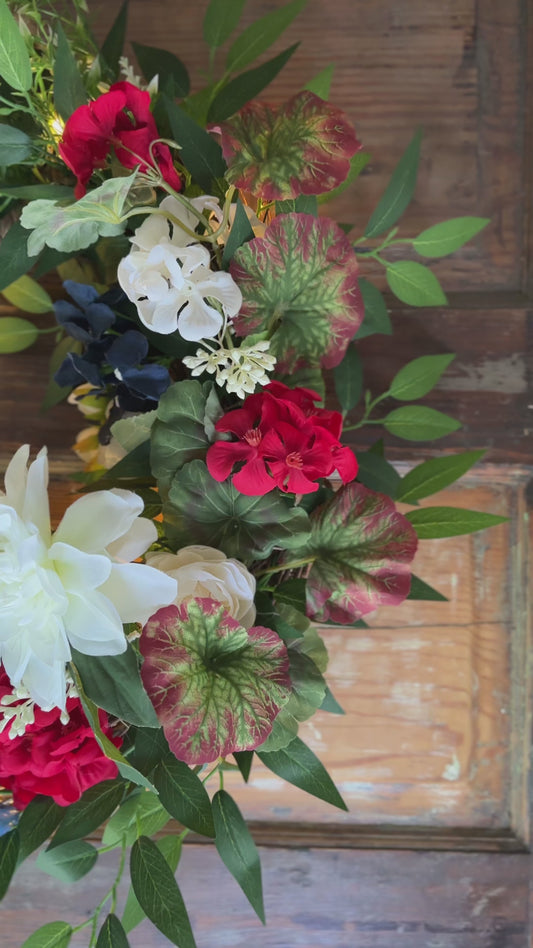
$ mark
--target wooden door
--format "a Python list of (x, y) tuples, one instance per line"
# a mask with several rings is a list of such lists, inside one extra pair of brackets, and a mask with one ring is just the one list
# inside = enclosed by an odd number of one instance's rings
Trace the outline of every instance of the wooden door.
[[(234, 789), (261, 845), (268, 926), (263, 930), (210, 845), (188, 845), (179, 876), (200, 948), (442, 948), (524, 948), (531, 943), (531, 882), (529, 780), (531, 725), (528, 534), (527, 505), (532, 463), (533, 399), (530, 386), (530, 151), (527, 126), (532, 112), (527, 58), (531, 4), (522, 0), (311, 0), (278, 49), (300, 40), (302, 44), (272, 88), (272, 98), (281, 102), (331, 62), (336, 64), (331, 99), (348, 113), (373, 161), (362, 177), (332, 208), (333, 216), (363, 226), (415, 127), (424, 126), (423, 156), (416, 197), (402, 224), (402, 235), (414, 235), (438, 220), (468, 214), (490, 217), (492, 223), (472, 245), (433, 266), (451, 300), (447, 309), (413, 311), (390, 299), (395, 338), (373, 337), (360, 344), (369, 370), (364, 385), (380, 392), (401, 365), (417, 355), (456, 351), (457, 359), (427, 403), (459, 417), (464, 427), (444, 442), (414, 451), (390, 437), (391, 454), (401, 465), (446, 449), (489, 448), (485, 464), (432, 502), (502, 513), (509, 522), (482, 535), (423, 543), (415, 570), (449, 597), (449, 602), (407, 603), (399, 610), (383, 609), (370, 619), (370, 630), (326, 630), (332, 689), (347, 712), (343, 718), (317, 714), (302, 734), (327, 765), (350, 807), (346, 815), (332, 810), (256, 767), (249, 787)], [(65, 500), (61, 480), (69, 468), (67, 449), (79, 422), (74, 412), (58, 408), (44, 419), (36, 414), (43, 387), (45, 354), (2, 360), (2, 447), (7, 456), (22, 439), (50, 445), (56, 477), (58, 509)], [(79, 919), (106, 888), (105, 859), (96, 880), (66, 891), (28, 866), (16, 879), (2, 913), (2, 948), (17, 948), (37, 924), (60, 916), (61, 906), (76, 899)], [(199, 82), (201, 22), (207, 3), (176, 4), (168, 0), (130, 0), (129, 38), (178, 51)], [(168, 943), (147, 925), (131, 935), (131, 945), (146, 948)], [(249, 0), (244, 23), (283, 4), (278, 0)], [(110, 0), (100, 8), (97, 33), (104, 35), (120, 4)]]

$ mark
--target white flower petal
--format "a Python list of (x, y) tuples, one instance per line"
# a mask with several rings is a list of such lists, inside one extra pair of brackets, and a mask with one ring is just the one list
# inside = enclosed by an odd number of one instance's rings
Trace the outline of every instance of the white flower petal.
[(107, 551), (113, 560), (128, 563), (143, 555), (150, 546), (154, 543), (157, 538), (157, 529), (154, 523), (146, 518), (138, 517), (133, 523), (129, 530), (121, 537), (107, 546)]
[(31, 657), (22, 679), (23, 684), (37, 705), (45, 711), (57, 707), (65, 711), (66, 699), (66, 684), (65, 661), (58, 661), (49, 666), (35, 657)]
[(127, 533), (135, 519), (142, 512), (144, 504), (139, 496), (130, 491), (115, 489), (106, 491), (98, 491), (79, 498), (68, 508), (54, 536), (54, 541), (67, 543), (89, 553), (103, 552), (107, 545)]
[(60, 542), (54, 542), (49, 550), (48, 556), (55, 564), (55, 569), (63, 585), (68, 592), (76, 592), (82, 595), (84, 590), (94, 589), (102, 585), (108, 578), (111, 570), (112, 564), (108, 556), (92, 553), (86, 553), (68, 544)]
[(113, 565), (109, 579), (101, 588), (101, 592), (115, 605), (124, 623), (138, 622), (144, 625), (149, 618), (160, 608), (168, 605), (175, 600), (177, 589), (177, 584), (175, 580), (164, 573), (145, 565), (132, 563), (133, 564)]
[(124, 634), (121, 618), (113, 603), (98, 590), (80, 596), (72, 594), (69, 599), (69, 605), (65, 618), (65, 624), (68, 630), (68, 638), (71, 645), (84, 654), (91, 655), (113, 655), (122, 653), (127, 648), (127, 641)]
[(27, 464), (29, 457), (29, 444), (21, 446), (15, 453), (9, 463), (4, 476), (5, 494), (2, 498), (2, 502), (12, 507), (21, 515), (23, 506), (26, 487), (27, 475)]
[(205, 338), (214, 338), (223, 326), (223, 317), (219, 312), (205, 302), (200, 295), (195, 294), (183, 308), (178, 316), (178, 331), (185, 340), (192, 341), (199, 341)]

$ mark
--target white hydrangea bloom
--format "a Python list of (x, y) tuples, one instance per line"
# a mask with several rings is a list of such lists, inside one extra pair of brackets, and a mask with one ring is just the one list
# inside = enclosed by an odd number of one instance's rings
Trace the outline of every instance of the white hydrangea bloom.
[(192, 598), (210, 598), (222, 604), (232, 617), (247, 629), (254, 624), (256, 613), (254, 602), (256, 579), (239, 560), (226, 558), (225, 554), (214, 548), (198, 545), (192, 545), (181, 549), (177, 554), (160, 552), (148, 554), (147, 561), (151, 566), (174, 578), (177, 583), (177, 593), (175, 601), (177, 605)]
[[(242, 302), (241, 291), (229, 273), (210, 270), (210, 252), (196, 240), (193, 233), (198, 222), (196, 217), (176, 199), (170, 196), (162, 201), (160, 208), (183, 223), (187, 231), (160, 215), (150, 215), (136, 231), (132, 240), (132, 250), (120, 263), (118, 269), (118, 281), (129, 299), (135, 303), (142, 323), (154, 332), (169, 334), (177, 330), (185, 340), (194, 341), (214, 337), (223, 329), (226, 319), (231, 319), (239, 312)], [(207, 208), (212, 212), (221, 211), (215, 198), (206, 195), (192, 200), (191, 204), (201, 211)]]
[(270, 381), (267, 373), (274, 369), (276, 362), (276, 358), (268, 352), (270, 344), (268, 340), (263, 340), (251, 346), (242, 345), (238, 348), (229, 349), (223, 348), (210, 352), (200, 348), (196, 351), (196, 355), (184, 357), (183, 362), (191, 371), (192, 376), (199, 376), (205, 371), (211, 374), (215, 374), (215, 380), (218, 385), (226, 388), (229, 393), (234, 393), (240, 398), (244, 399), (246, 395), (254, 392), (257, 385), (264, 386)]
[(121, 653), (127, 647), (122, 623), (144, 622), (161, 607), (170, 603), (176, 595), (175, 581), (150, 567), (131, 561), (143, 554), (156, 538), (156, 528), (152, 522), (139, 516), (143, 508), (143, 501), (133, 492), (118, 489), (94, 492), (77, 500), (68, 508), (55, 533), (51, 532), (48, 496), (48, 464), (45, 448), (28, 468), (29, 448), (26, 444), (15, 453), (5, 473), (5, 493), (0, 492), (0, 659), (14, 688), (22, 687), (33, 701), (46, 711), (56, 706), (64, 710), (66, 697), (66, 664), (71, 656), (71, 645), (86, 655), (112, 655)]

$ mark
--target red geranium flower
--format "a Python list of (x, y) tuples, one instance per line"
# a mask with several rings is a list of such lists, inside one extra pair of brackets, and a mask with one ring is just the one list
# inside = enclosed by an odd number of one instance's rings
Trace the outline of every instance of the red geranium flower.
[(153, 143), (160, 137), (154, 119), (150, 111), (150, 95), (128, 82), (118, 82), (96, 100), (75, 110), (66, 122), (59, 148), (59, 154), (78, 179), (74, 194), (78, 200), (85, 195), (87, 183), (95, 169), (104, 167), (110, 151), (114, 148), (117, 159), (125, 168), (132, 169), (140, 166), (142, 172), (156, 163), (164, 179), (176, 190), (180, 190), (182, 182), (173, 164), (170, 149), (161, 142)]
[(320, 398), (315, 392), (305, 389), (290, 389), (277, 381), (269, 384), (262, 392), (247, 398), (241, 408), (229, 412), (216, 423), (216, 430), (233, 433), (238, 441), (218, 441), (208, 449), (206, 461), (211, 475), (216, 481), (225, 481), (232, 473), (236, 464), (243, 464), (233, 476), (233, 485), (240, 492), (248, 496), (262, 496), (277, 487), (284, 492), (300, 494), (315, 492), (318, 488), (317, 479), (331, 475), (336, 469), (345, 484), (357, 475), (357, 461), (351, 450), (341, 445), (338, 439), (342, 426), (342, 418), (339, 413), (315, 408), (314, 402)]
[[(9, 723), (0, 733), (0, 786), (12, 792), (16, 809), (24, 809), (35, 796), (40, 794), (51, 797), (61, 806), (67, 806), (78, 800), (86, 789), (102, 781), (116, 777), (118, 772), (116, 764), (103, 754), (86, 719), (79, 699), (67, 699), (66, 709), (69, 715), (69, 722), (63, 726), (60, 720), (60, 710), (55, 708), (47, 712), (35, 706), (35, 722), (27, 726), (23, 736), (9, 738)], [(100, 710), (99, 717), (103, 733), (118, 747), (123, 741), (111, 733), (106, 713)], [(12, 692), (12, 687), (7, 675), (0, 665), (0, 698)]]

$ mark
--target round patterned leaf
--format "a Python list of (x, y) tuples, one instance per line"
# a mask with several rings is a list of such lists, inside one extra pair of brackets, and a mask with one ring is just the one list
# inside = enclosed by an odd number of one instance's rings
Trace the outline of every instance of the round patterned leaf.
[(347, 347), (362, 322), (364, 308), (358, 284), (358, 261), (348, 238), (332, 220), (299, 213), (291, 213), (277, 217), (267, 229), (263, 238), (255, 238), (236, 251), (230, 270), (243, 295), (242, 309), (233, 324), (238, 335), (247, 336), (258, 331), (272, 334), (270, 351), (278, 360), (277, 371), (283, 373), (308, 365), (332, 368), (341, 362)]
[(251, 192), (265, 202), (296, 198), (299, 194), (312, 195), (328, 192), (342, 183), (350, 172), (350, 159), (362, 147), (348, 118), (341, 110), (330, 105), (310, 91), (302, 91), (291, 98), (284, 106), (277, 110), (262, 102), (250, 102), (230, 121), (221, 124), (221, 143), (224, 157), (229, 165), (228, 180), (239, 188)]
[(408, 520), (398, 512), (389, 497), (371, 490), (358, 483), (351, 483), (337, 492), (331, 500), (311, 514), (312, 530), (310, 539), (302, 553), (315, 556), (307, 581), (307, 615), (317, 621), (328, 621), (349, 624), (381, 605), (396, 605), (403, 601), (409, 593), (411, 576), (410, 565), (417, 549), (417, 535)]
[(141, 637), (140, 646), (144, 659), (141, 673), (171, 750), (178, 759), (192, 765), (203, 764), (237, 751), (251, 750), (262, 744), (270, 732), (277, 714), (289, 698), (291, 687), (288, 656), (284, 643), (273, 630), (258, 626), (245, 630), (216, 602), (210, 599), (194, 599), (186, 603), (161, 609), (148, 622)]

